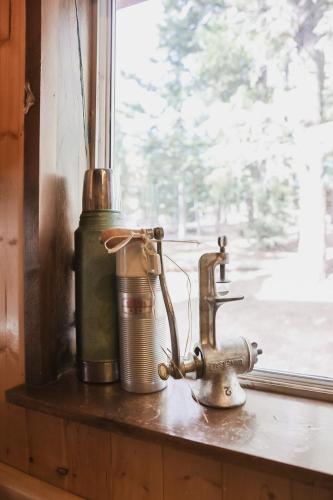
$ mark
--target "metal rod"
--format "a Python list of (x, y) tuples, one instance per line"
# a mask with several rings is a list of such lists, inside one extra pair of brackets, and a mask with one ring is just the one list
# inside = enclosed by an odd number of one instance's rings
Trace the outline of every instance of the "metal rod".
[(95, 165), (99, 168), (113, 168), (114, 133), (115, 97), (114, 86), (115, 88), (115, 41), (116, 19), (116, 0), (98, 0), (97, 15), (97, 53), (96, 76), (96, 154)]
[[(200, 245), (201, 243), (200, 241), (196, 240), (177, 240), (167, 239), (163, 239), (163, 242), (172, 243), (184, 243), (195, 244)], [(151, 241), (156, 242), (160, 241), (161, 240), (155, 239), (151, 239)]]
[[(177, 369), (180, 371), (180, 354), (178, 338), (176, 322), (176, 319), (172, 303), (168, 292), (165, 275), (164, 268), (163, 260), (162, 241), (157, 239), (157, 251), (160, 257), (161, 268), (161, 272), (159, 276), (161, 289), (167, 313), (169, 325), (171, 341), (172, 360)], [(178, 370), (175, 375), (175, 379), (180, 377), (177, 377)]]
[(89, 49), (89, 65), (90, 81), (89, 88), (90, 86), (89, 99), (89, 169), (94, 169), (96, 165), (96, 142), (97, 138), (96, 133), (96, 123), (97, 101), (96, 91), (97, 79), (97, 35), (98, 27), (97, 4), (97, 0), (93, 0), (91, 3), (90, 38)]
[(89, 137), (88, 126), (86, 112), (86, 101), (84, 85), (83, 67), (82, 56), (81, 38), (80, 29), (80, 24), (78, 7), (77, 0), (74, 0), (75, 10), (76, 24), (76, 28), (78, 47), (79, 68), (80, 78), (80, 86), (81, 96), (82, 112), (83, 128), (84, 140), (86, 156), (88, 167), (90, 167), (90, 158)]

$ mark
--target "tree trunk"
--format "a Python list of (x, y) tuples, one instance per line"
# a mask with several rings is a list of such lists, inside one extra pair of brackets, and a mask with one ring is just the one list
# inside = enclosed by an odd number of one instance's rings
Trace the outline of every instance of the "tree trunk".
[(222, 199), (219, 197), (216, 208), (215, 230), (216, 234), (218, 234), (219, 235), (222, 229), (221, 219), (222, 217)]
[(299, 242), (298, 249), (299, 261), (308, 284), (321, 280), (325, 277), (325, 194), (322, 179), (322, 155), (316, 144), (311, 144), (307, 136), (306, 140), (303, 134), (303, 139), (296, 146), (298, 150), (298, 169), (299, 191)]
[(178, 220), (177, 235), (179, 239), (183, 239), (185, 238), (186, 230), (186, 208), (185, 203), (184, 188), (184, 184), (182, 180), (178, 183)]
[(245, 198), (245, 202), (247, 210), (248, 221), (251, 225), (254, 221), (254, 201), (252, 195), (247, 195)]
[(200, 208), (199, 204), (196, 199), (194, 202), (194, 215), (196, 227), (196, 236), (199, 237), (201, 236), (201, 223), (200, 212)]
[[(299, 200), (299, 260), (303, 268), (304, 274), (308, 280), (314, 282), (325, 278), (325, 255), (326, 239), (325, 216), (326, 212), (324, 187), (323, 182), (323, 161), (324, 149), (318, 138), (317, 130), (323, 119), (323, 90), (324, 86), (323, 59), (322, 55), (317, 50), (312, 52), (312, 57), (309, 61), (309, 56), (303, 54), (303, 64), (307, 63), (309, 71), (306, 77), (299, 82), (299, 92), (304, 92), (304, 88), (308, 89), (308, 95), (304, 95), (304, 117), (308, 117), (299, 126), (299, 130), (294, 134), (296, 144), (298, 160)], [(316, 96), (316, 101), (314, 101), (314, 91)], [(307, 120), (309, 125), (303, 125)]]
[(297, 56), (295, 60), (296, 76), (295, 80), (297, 91), (302, 98), (302, 112), (299, 118), (299, 123), (294, 134), (298, 167), (299, 193), (299, 243), (298, 250), (299, 262), (302, 267), (302, 273), (308, 284), (325, 278), (325, 249), (326, 243), (325, 216), (326, 212), (324, 187), (323, 182), (323, 162), (324, 150), (315, 132), (324, 119), (324, 109), (323, 94), (325, 79), (325, 60), (324, 53), (317, 47), (321, 36), (316, 33), (317, 26), (323, 14), (323, 10), (317, 2), (308, 1), (294, 3), (299, 24), (295, 39), (297, 46)]
[(148, 206), (148, 214), (147, 220), (151, 221), (149, 223), (152, 228), (158, 224), (159, 212), (159, 202), (158, 198), (157, 187), (155, 182), (152, 182), (150, 188), (150, 207)]

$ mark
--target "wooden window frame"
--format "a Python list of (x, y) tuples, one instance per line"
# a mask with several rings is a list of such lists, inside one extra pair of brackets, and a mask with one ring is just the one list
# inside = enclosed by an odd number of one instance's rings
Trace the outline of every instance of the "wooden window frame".
[[(328, 401), (333, 401), (333, 378), (307, 375), (276, 370), (262, 369), (256, 369), (248, 374), (239, 376), (241, 383), (243, 387), (283, 394)], [(137, 4), (147, 0), (117, 0), (117, 10)]]

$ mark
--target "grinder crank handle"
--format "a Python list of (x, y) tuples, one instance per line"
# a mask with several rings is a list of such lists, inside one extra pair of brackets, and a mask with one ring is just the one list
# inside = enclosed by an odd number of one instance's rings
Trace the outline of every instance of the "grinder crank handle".
[(165, 276), (163, 256), (162, 241), (164, 237), (164, 233), (163, 228), (157, 227), (153, 230), (154, 237), (157, 243), (157, 252), (160, 258), (161, 272), (159, 276), (160, 285), (168, 319), (170, 333), (171, 343), (172, 362), (175, 368), (174, 378), (181, 378), (180, 363), (181, 362), (176, 319), (171, 299), (168, 290)]

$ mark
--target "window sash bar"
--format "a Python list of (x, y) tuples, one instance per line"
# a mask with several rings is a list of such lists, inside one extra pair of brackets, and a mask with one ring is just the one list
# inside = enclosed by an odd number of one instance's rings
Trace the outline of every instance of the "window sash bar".
[(333, 402), (333, 381), (331, 378), (315, 376), (310, 376), (279, 371), (274, 371), (262, 369), (258, 369), (248, 374), (239, 376), (240, 382), (243, 387), (277, 393), (285, 395), (290, 395), (327, 401)]

